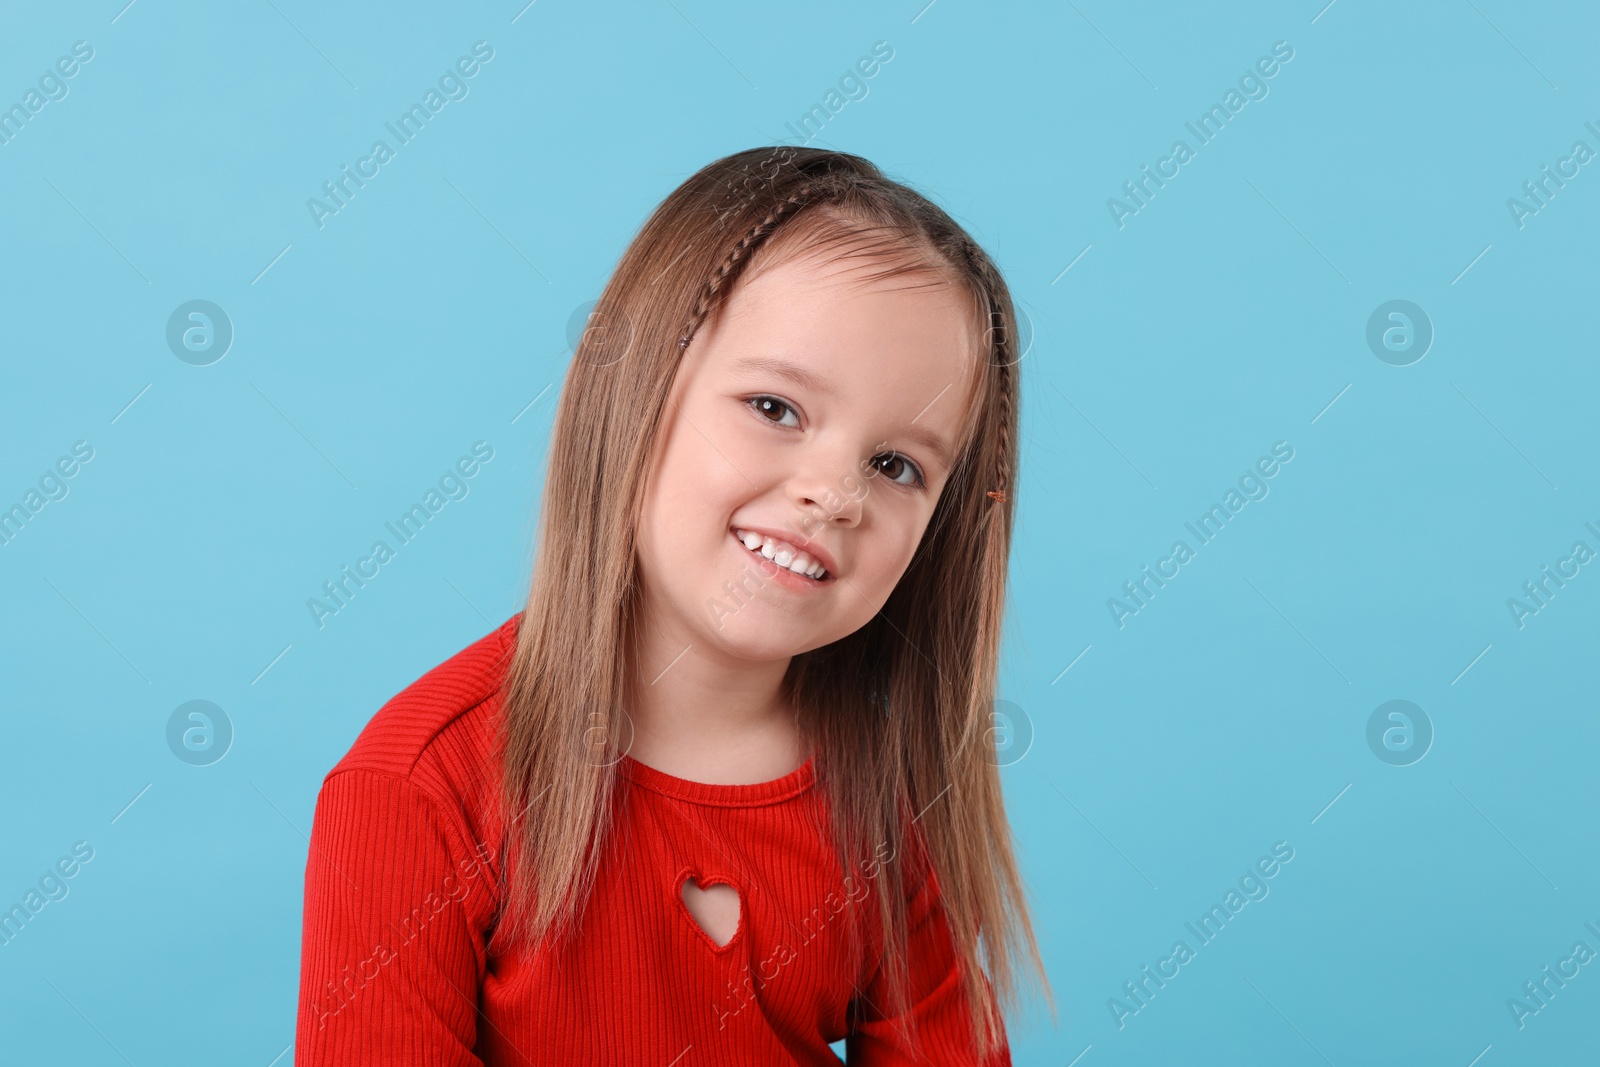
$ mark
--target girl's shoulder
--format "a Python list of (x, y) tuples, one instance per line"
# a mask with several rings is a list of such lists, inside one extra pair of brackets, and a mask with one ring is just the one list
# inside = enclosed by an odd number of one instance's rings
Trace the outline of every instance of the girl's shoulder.
[(406, 780), (452, 814), (466, 815), (471, 822), (484, 822), (495, 792), (488, 774), (492, 766), (492, 723), (499, 702), (499, 693), (521, 618), (520, 612), (422, 674), (381, 706), (361, 731), (347, 752), (324, 777), (323, 785), (338, 775), (363, 771)]

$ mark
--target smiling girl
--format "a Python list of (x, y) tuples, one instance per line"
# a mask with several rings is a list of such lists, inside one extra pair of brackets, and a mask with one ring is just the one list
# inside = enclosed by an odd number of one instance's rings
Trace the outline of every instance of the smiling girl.
[(1010, 1064), (1002, 1010), (1014, 1007), (1019, 959), (1048, 989), (1013, 854), (990, 727), (1015, 497), (1019, 400), (1012, 298), (993, 262), (940, 208), (858, 156), (806, 147), (741, 151), (702, 168), (662, 202), (624, 254), (571, 361), (552, 431), (532, 586), (525, 610), (430, 671), (384, 705), (322, 783), (308, 855), (296, 1064), (829, 1064), (841, 1039), (850, 1064)]

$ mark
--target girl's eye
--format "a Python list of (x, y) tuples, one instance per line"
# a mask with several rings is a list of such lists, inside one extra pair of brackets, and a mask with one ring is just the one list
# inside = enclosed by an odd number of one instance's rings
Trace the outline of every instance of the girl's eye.
[(902, 481), (890, 473), (890, 480), (902, 485), (915, 488), (924, 488), (926, 484), (925, 479), (921, 471), (912, 461), (897, 453), (887, 453), (877, 459), (890, 466), (880, 466), (879, 470), (889, 475), (889, 467), (895, 464), (899, 464), (905, 472), (909, 472), (911, 476), (911, 481)]
[(769, 395), (760, 395), (745, 402), (766, 419), (779, 425), (795, 425), (799, 423), (786, 423), (781, 421), (781, 415), (778, 419), (771, 418), (771, 414), (776, 410), (786, 411), (793, 415), (794, 409), (784, 401)]

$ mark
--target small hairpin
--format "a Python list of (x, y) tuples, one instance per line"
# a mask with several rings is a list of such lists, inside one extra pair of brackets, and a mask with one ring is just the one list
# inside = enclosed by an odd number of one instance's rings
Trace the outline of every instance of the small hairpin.
[(999, 502), (1005, 502), (1005, 491), (1000, 491), (991, 490), (986, 492), (987, 496)]

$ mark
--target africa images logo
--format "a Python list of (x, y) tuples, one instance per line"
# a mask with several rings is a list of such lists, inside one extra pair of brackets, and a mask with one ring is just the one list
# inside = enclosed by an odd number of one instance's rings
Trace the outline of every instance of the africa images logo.
[(1112, 196), (1105, 203), (1111, 219), (1119, 230), (1124, 228), (1126, 219), (1138, 214), (1167, 182), (1181, 174), (1181, 168), (1196, 157), (1198, 149), (1208, 144), (1220, 134), (1235, 115), (1243, 111), (1248, 102), (1266, 100), (1270, 90), (1267, 83), (1295, 56), (1294, 48), (1281, 39), (1273, 44), (1271, 55), (1260, 56), (1252, 68), (1247, 68), (1237, 81), (1238, 88), (1228, 87), (1219, 103), (1215, 103), (1192, 122), (1185, 122), (1185, 127), (1195, 140), (1193, 148), (1184, 139), (1175, 140), (1168, 155), (1157, 160), (1153, 171), (1149, 164), (1141, 165), (1141, 175), (1122, 184), (1127, 201)]
[(373, 142), (368, 155), (357, 160), (353, 172), (349, 164), (342, 165), (340, 176), (324, 183), (323, 190), (328, 202), (311, 196), (306, 203), (312, 219), (319, 230), (324, 229), (326, 217), (338, 214), (367, 182), (381, 173), (381, 167), (396, 157), (396, 148), (409, 144), (421, 132), (432, 116), (442, 111), (449, 102), (464, 100), (469, 92), (467, 81), (479, 73), (482, 65), (494, 59), (494, 49), (485, 41), (474, 42), (471, 56), (463, 55), (437, 79), (437, 88), (429, 86), (420, 103), (415, 102), (393, 122), (386, 122), (385, 127), (395, 139), (395, 148), (382, 139)]

